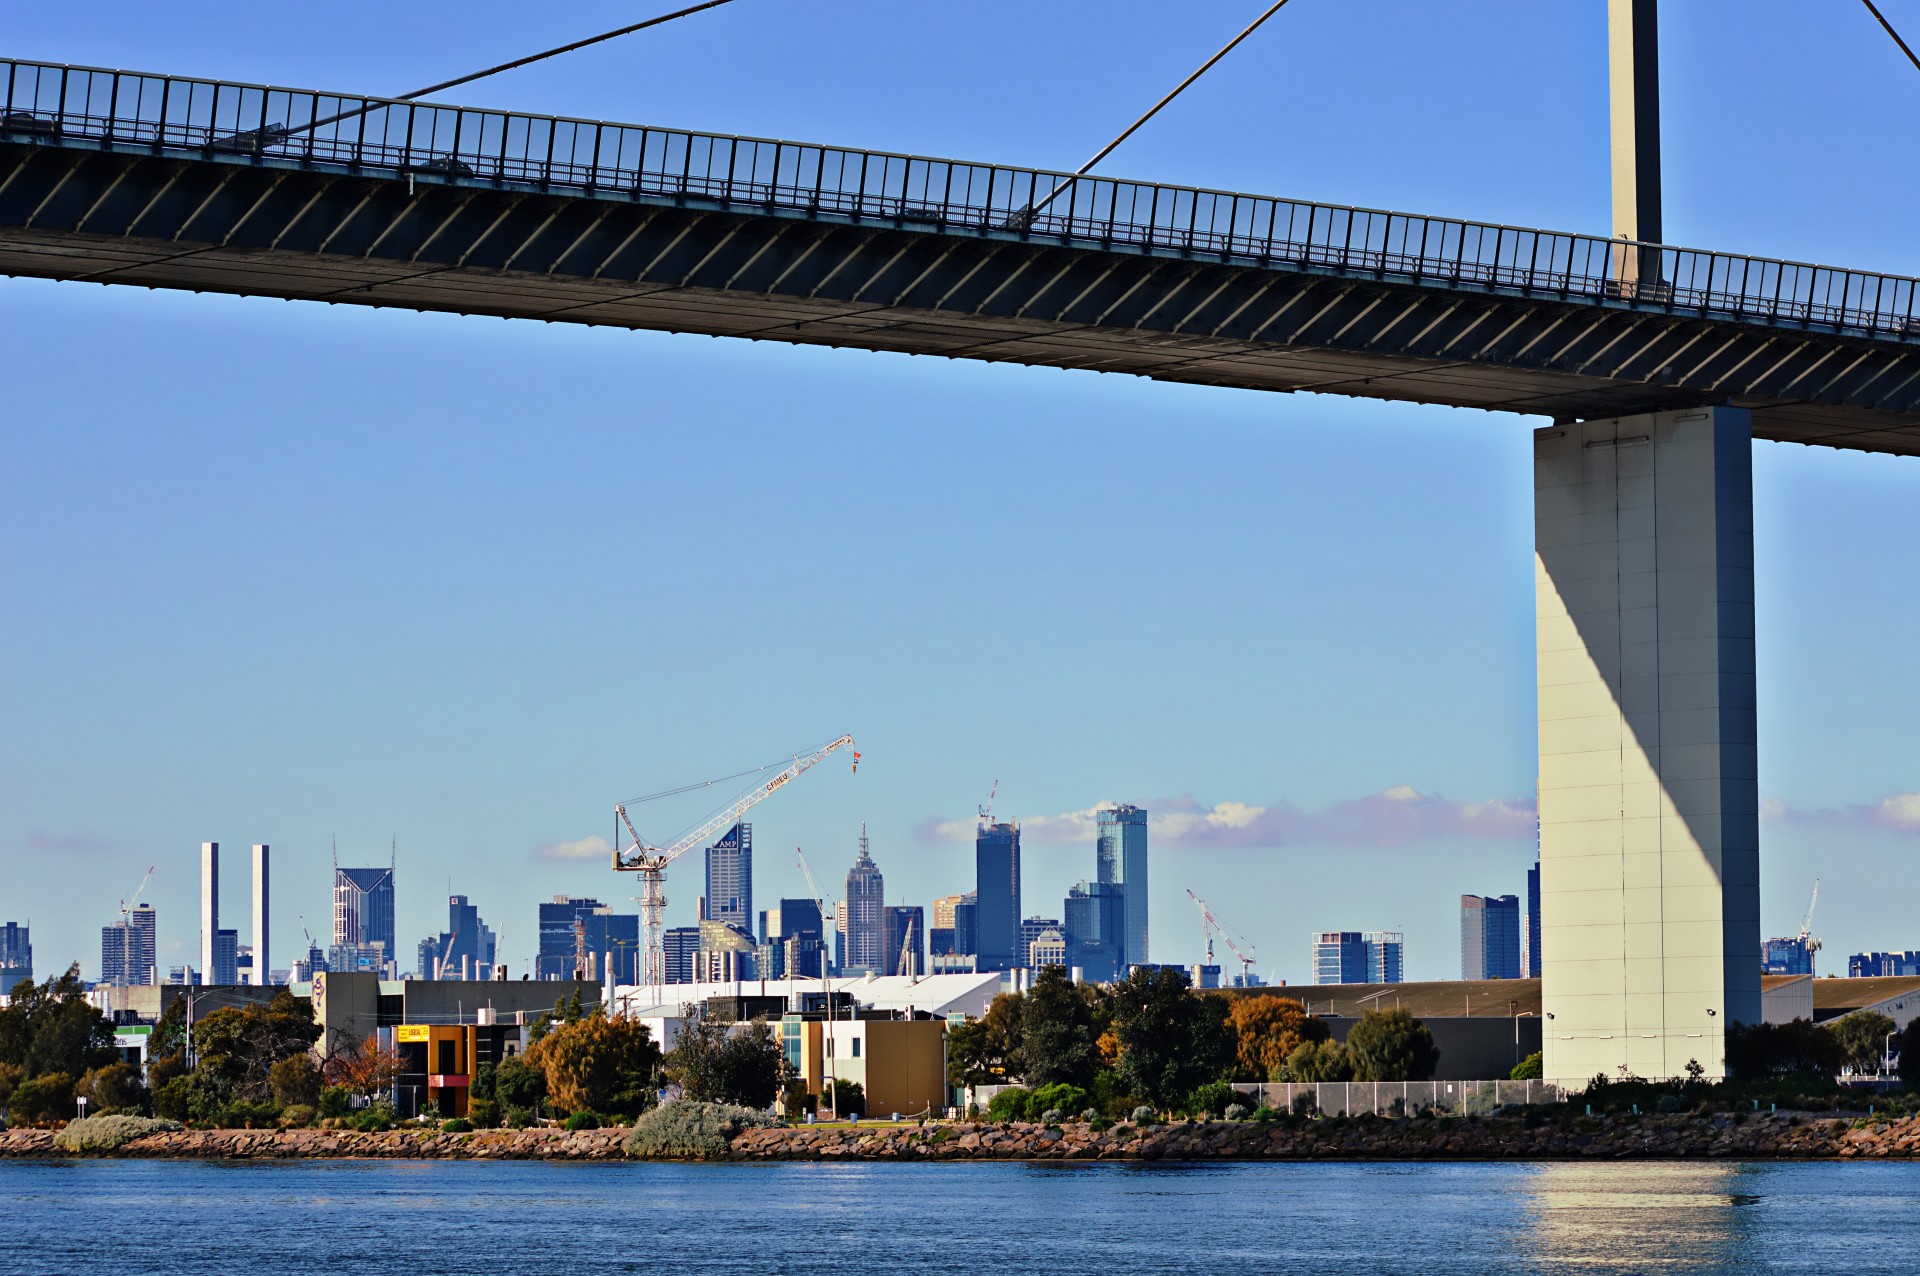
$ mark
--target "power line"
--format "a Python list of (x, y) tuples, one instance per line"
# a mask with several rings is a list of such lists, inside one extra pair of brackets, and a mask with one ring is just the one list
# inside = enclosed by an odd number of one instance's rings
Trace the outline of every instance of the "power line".
[(1023, 213), (1028, 221), (1064, 192), (1209, 70), (1290, 1), (1276, 0), (1262, 14), (1076, 170), (1073, 175), (1036, 204)]
[(1916, 68), (1920, 70), (1920, 59), (1871, 0), (1862, 0), (1868, 10)]

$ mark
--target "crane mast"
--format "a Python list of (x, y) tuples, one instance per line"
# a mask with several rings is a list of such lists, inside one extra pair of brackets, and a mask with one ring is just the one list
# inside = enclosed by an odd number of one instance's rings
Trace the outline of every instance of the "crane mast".
[[(614, 870), (641, 874), (640, 904), (643, 983), (654, 987), (664, 984), (664, 912), (667, 901), (664, 891), (665, 870), (672, 862), (732, 824), (746, 812), (841, 748), (851, 748), (854, 742), (850, 735), (843, 736), (795, 757), (772, 776), (758, 782), (687, 833), (665, 847), (652, 845), (636, 831), (625, 803), (615, 805), (616, 824), (612, 866)], [(861, 755), (855, 750), (852, 754), (855, 773)], [(621, 850), (622, 830), (630, 844)]]
[(1242, 966), (1241, 985), (1246, 986), (1255, 961), (1250, 943), (1245, 951), (1234, 940), (1231, 934), (1212, 912), (1206, 902), (1189, 888), (1186, 892), (1200, 910), (1206, 935), (1206, 961), (1210, 966), (1213, 962), (1213, 948), (1212, 935), (1216, 932)]

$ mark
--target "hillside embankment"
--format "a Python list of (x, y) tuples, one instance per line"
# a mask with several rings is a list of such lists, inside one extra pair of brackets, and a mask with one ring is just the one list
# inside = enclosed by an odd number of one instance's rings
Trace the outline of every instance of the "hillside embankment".
[[(739, 1161), (1153, 1160), (1379, 1160), (1920, 1159), (1920, 1117), (1878, 1120), (1817, 1114), (1662, 1115), (1548, 1119), (1517, 1117), (1176, 1123), (1096, 1129), (1085, 1124), (978, 1123), (777, 1128), (747, 1131), (733, 1139), (730, 1158)], [(425, 1129), (378, 1132), (299, 1130), (183, 1130), (140, 1138), (107, 1155), (123, 1157), (255, 1160), (321, 1159), (622, 1160), (626, 1130), (485, 1130), (454, 1134)], [(0, 1158), (67, 1158), (47, 1130), (0, 1131)]]

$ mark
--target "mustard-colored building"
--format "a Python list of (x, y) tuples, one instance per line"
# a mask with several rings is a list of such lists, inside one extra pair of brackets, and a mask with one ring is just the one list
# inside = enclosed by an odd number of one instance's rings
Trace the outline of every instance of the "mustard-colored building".
[(818, 1096), (827, 1077), (860, 1083), (866, 1095), (864, 1116), (879, 1118), (941, 1112), (948, 1104), (946, 1073), (946, 1023), (936, 1019), (862, 1019), (826, 1021), (789, 1016), (781, 1024), (783, 1049), (807, 1091)]

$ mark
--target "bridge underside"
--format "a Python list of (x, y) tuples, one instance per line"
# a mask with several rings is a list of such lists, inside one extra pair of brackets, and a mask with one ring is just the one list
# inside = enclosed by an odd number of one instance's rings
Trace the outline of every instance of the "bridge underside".
[(1303, 390), (1587, 420), (1717, 403), (1752, 409), (1755, 437), (1920, 456), (1920, 345), (1717, 318), (1631, 302), (1601, 305), (1522, 290), (1421, 284), (1378, 271), (1266, 265), (1136, 246), (1051, 243), (1010, 230), (957, 229), (899, 219), (810, 216), (694, 198), (563, 195), (438, 174), (372, 174), (235, 158), (130, 155), (76, 144), (0, 143), (0, 274), (675, 331), (1133, 374), (1165, 380), (1273, 391)]

